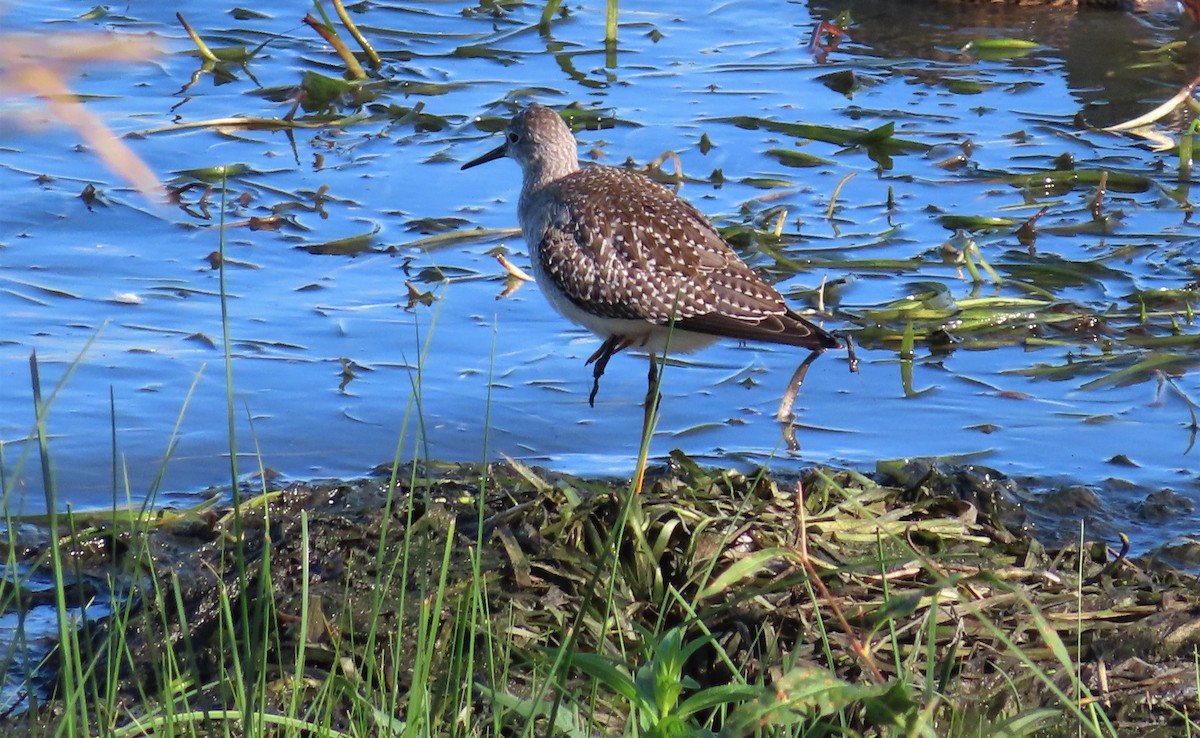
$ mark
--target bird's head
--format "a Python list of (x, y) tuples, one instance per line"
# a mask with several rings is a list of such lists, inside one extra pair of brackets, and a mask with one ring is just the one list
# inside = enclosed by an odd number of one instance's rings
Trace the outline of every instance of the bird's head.
[(555, 111), (534, 103), (516, 114), (504, 131), (504, 143), (461, 166), (463, 170), (504, 157), (512, 158), (525, 169), (573, 171), (578, 165), (576, 142), (565, 122)]

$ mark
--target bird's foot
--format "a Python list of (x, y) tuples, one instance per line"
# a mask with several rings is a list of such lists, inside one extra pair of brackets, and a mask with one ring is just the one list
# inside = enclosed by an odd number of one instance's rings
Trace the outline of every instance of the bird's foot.
[(589, 406), (594, 408), (594, 400), (598, 393), (599, 385), (599, 380), (602, 372), (596, 371), (594, 375), (593, 385), (588, 398)]
[(849, 367), (850, 373), (858, 373), (859, 369), (859, 364), (853, 340), (851, 336), (847, 334), (838, 336), (845, 341), (848, 357)]
[(598, 392), (599, 382), (605, 371), (608, 363), (612, 356), (627, 345), (621, 337), (613, 335), (608, 337), (596, 351), (587, 359), (586, 364), (596, 363), (593, 370), (593, 385), (588, 400), (589, 406), (594, 407), (594, 401)]

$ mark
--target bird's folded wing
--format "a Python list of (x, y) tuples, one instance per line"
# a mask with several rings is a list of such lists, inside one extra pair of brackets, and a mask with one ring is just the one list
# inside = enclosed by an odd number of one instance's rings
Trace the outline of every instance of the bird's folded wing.
[(583, 169), (554, 184), (556, 205), (546, 224), (538, 250), (545, 273), (568, 298), (585, 310), (607, 317), (645, 320), (659, 324), (705, 318), (696, 325), (713, 326), (708, 332), (728, 333), (717, 326), (732, 328), (743, 322), (753, 326), (765, 322), (768, 333), (786, 330), (784, 319), (790, 312), (781, 295), (746, 265), (698, 210), (666, 189), (637, 174), (604, 166)]

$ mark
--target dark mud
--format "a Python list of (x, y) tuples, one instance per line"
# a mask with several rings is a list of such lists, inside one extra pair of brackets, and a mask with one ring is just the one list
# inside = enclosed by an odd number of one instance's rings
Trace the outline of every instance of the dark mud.
[[(901, 662), (908, 678), (929, 674), (970, 725), (985, 726), (1043, 705), (1061, 710), (1061, 700), (1036, 672), (1043, 671), (1070, 700), (1108, 716), (1120, 735), (1177, 736), (1197, 698), (1195, 650), (1200, 641), (1200, 582), (1153, 559), (1128, 560), (1101, 540), (1046, 548), (1024, 532), (1028, 522), (1016, 483), (982, 467), (947, 469), (918, 464), (892, 469), (879, 483), (848, 472), (816, 470), (792, 480), (706, 470), (679, 456), (671, 467), (658, 470), (630, 509), (615, 568), (611, 612), (586, 589), (620, 513), (625, 486), (506, 466), (406, 469), (395, 486), (382, 479), (291, 486), (229, 510), (206, 512), (140, 531), (96, 529), (74, 558), (89, 561), (96, 572), (114, 572), (135, 606), (123, 628), (95, 622), (86, 638), (97, 674), (119, 674), (112, 688), (120, 723), (174, 698), (159, 686), (182, 674), (197, 688), (186, 699), (193, 711), (228, 707), (235, 689), (231, 632), (263, 633), (257, 668), (246, 665), (245, 681), (266, 683), (264, 710), (286, 712), (293, 697), (296, 660), (303, 651), (306, 699), (314, 699), (335, 678), (368, 683), (363, 691), (405, 695), (420, 657), (417, 631), (441, 584), (438, 644), (430, 671), (435, 711), (448, 710), (463, 687), (464, 644), (481, 639), (455, 627), (480, 576), (489, 607), (482, 618), (494, 641), (512, 645), (502, 681), (487, 686), (516, 695), (529, 692), (534, 663), (542, 669), (582, 602), (594, 612), (575, 645), (582, 652), (613, 653), (613, 644), (680, 624), (698, 634), (694, 612), (715, 641), (690, 659), (687, 672), (702, 686), (730, 682), (729, 663), (713, 658), (712, 648), (722, 648), (742, 678), (772, 682), (782, 667), (771, 655), (782, 653), (829, 668), (852, 683), (894, 678)], [(0, 723), (4, 735), (43, 735), (59, 724), (61, 705), (52, 699)], [(329, 717), (330, 728), (345, 729), (361, 706), (348, 696)], [(616, 729), (628, 717), (601, 699), (595, 719)], [(1077, 724), (1067, 712), (1044, 727), (1047, 735), (1076, 735)], [(817, 572), (831, 594), (814, 597), (810, 572)], [(473, 679), (491, 673), (480, 655)], [(486, 715), (487, 701), (479, 696), (471, 710)], [(213, 722), (211, 734), (224, 735), (229, 727)], [(688, 604), (672, 606), (671, 588)], [(40, 688), (56, 691), (52, 677)]]

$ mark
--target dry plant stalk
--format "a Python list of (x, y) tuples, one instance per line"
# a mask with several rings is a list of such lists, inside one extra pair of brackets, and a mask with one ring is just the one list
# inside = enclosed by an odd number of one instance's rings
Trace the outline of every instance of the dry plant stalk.
[(159, 48), (144, 37), (127, 35), (93, 33), (63, 34), (45, 35), (5, 35), (0, 38), (0, 97), (37, 99), (44, 105), (54, 119), (74, 129), (111, 170), (153, 202), (165, 201), (163, 188), (157, 177), (141, 159), (95, 115), (88, 111), (69, 87), (65, 78), (80, 68), (90, 68), (99, 63), (123, 63), (144, 61), (159, 53)]
[(514, 264), (502, 254), (496, 254), (495, 257), (499, 263), (506, 271), (509, 276), (522, 281), (531, 282), (535, 280), (526, 273), (526, 272)]
[[(849, 642), (850, 648), (865, 671), (870, 674), (878, 685), (887, 681), (865, 644), (858, 637), (856, 631), (850, 624), (841, 607), (838, 598), (834, 597), (815, 568), (809, 553), (805, 502), (802, 482), (797, 481), (795, 496), (795, 524), (797, 539), (795, 546), (796, 553), (812, 584), (822, 599), (831, 609)], [(814, 603), (819, 611), (820, 603)]]
[(346, 27), (348, 31), (358, 43), (367, 57), (372, 69), (378, 72), (382, 67), (382, 61), (379, 55), (355, 24), (344, 6), (343, 0), (332, 0), (338, 17)]
[(338, 36), (335, 30), (328, 26), (310, 13), (303, 18), (303, 22), (315, 31), (324, 40), (331, 45), (346, 66), (348, 73), (353, 80), (367, 80), (367, 75), (344, 41)]

